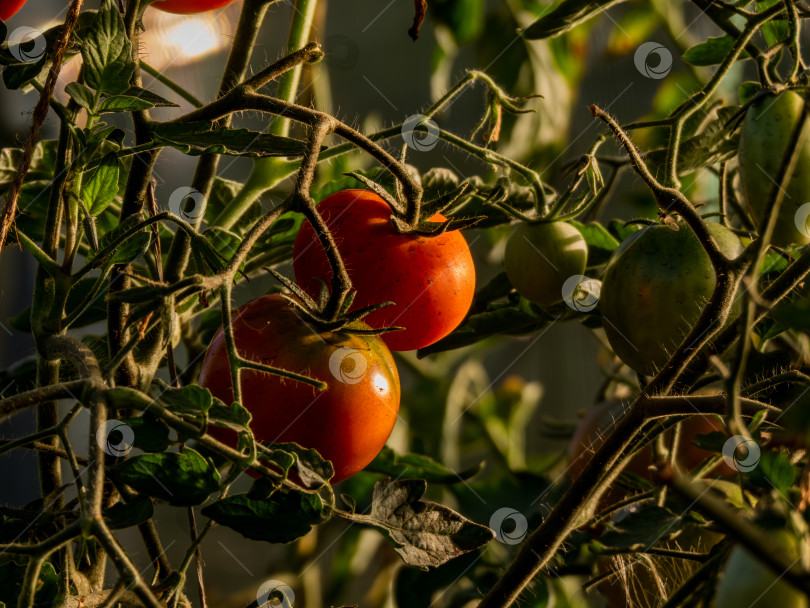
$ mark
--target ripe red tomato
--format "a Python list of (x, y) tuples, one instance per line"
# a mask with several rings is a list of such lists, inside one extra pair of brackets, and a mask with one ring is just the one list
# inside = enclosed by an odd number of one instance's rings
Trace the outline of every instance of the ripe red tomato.
[[(435, 237), (404, 235), (395, 232), (391, 219), (392, 209), (377, 195), (367, 190), (349, 189), (330, 195), (317, 206), (332, 232), (354, 287), (358, 291), (351, 310), (387, 301), (395, 303), (366, 316), (364, 321), (372, 327), (401, 326), (404, 330), (384, 334), (383, 338), (391, 350), (401, 351), (417, 349), (434, 343), (454, 330), (465, 317), (473, 298), (475, 285), (475, 271), (469, 247), (459, 231), (450, 231)], [(318, 277), (328, 285), (332, 275), (325, 253), (311, 225), (305, 221), (297, 236), (294, 247), (294, 270), (297, 283), (310, 295), (317, 296), (322, 288)], [(431, 220), (440, 222), (444, 217), (437, 215)]]
[[(364, 468), (381, 450), (392, 431), (399, 410), (400, 388), (398, 373), (390, 352), (379, 337), (321, 331), (310, 324), (280, 295), (270, 295), (258, 298), (241, 307), (233, 317), (234, 336), (239, 354), (244, 358), (309, 376), (327, 382), (328, 389), (319, 391), (303, 383), (262, 372), (244, 370), (241, 375), (242, 403), (252, 414), (251, 428), (258, 442), (295, 442), (307, 448), (313, 448), (333, 463), (335, 470), (333, 483), (347, 478)], [(224, 334), (221, 327), (210, 343), (202, 366), (200, 384), (210, 390), (214, 396), (229, 404), (234, 401)], [(211, 427), (210, 432), (216, 438), (232, 445), (236, 443), (236, 433), (228, 429)], [(368, 330), (367, 324), (359, 323), (351, 327)]]
[(27, 0), (0, 0), (0, 20), (6, 21), (20, 10)]
[(228, 5), (235, 0), (157, 0), (151, 6), (163, 11), (178, 14), (194, 14), (218, 9)]

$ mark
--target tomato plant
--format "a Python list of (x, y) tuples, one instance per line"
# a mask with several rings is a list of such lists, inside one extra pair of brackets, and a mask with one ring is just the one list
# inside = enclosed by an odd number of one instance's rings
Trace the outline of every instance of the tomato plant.
[(20, 10), (27, 0), (5, 0), (0, 6), (0, 20), (6, 21)]
[[(245, 370), (241, 376), (242, 404), (252, 415), (251, 428), (257, 441), (276, 443), (294, 442), (317, 451), (332, 462), (335, 472), (333, 482), (342, 481), (365, 467), (380, 451), (391, 433), (399, 410), (400, 389), (398, 373), (389, 351), (378, 337), (352, 334), (353, 330), (369, 330), (364, 323), (348, 326), (340, 332), (322, 332), (305, 321), (280, 295), (262, 296), (242, 306), (233, 317), (233, 329), (237, 352), (247, 359), (310, 375), (325, 382), (324, 394), (304, 384), (285, 380), (279, 376), (252, 370)], [(200, 374), (200, 384), (226, 403), (234, 402), (225, 333), (220, 329), (209, 344)], [(225, 440), (230, 432), (226, 430), (212, 430), (212, 436)]]
[[(795, 0), (756, 2), (574, 0), (503, 2), (432, 0), (379, 7), (319, 0), (229, 2), (165, 0), (41, 0), (3, 32), (0, 131), (0, 310), (0, 608), (257, 606), (532, 607), (650, 606), (716, 608), (749, 603), (806, 607), (810, 591), (810, 467), (806, 441), (810, 434), (810, 284), (806, 3)], [(199, 13), (198, 19), (171, 19), (166, 12)], [(3, 20), (20, 5), (0, 2)]]
[(219, 9), (231, 4), (234, 0), (155, 0), (151, 6), (166, 12), (181, 14), (194, 14)]
[(585, 240), (577, 229), (564, 222), (552, 222), (532, 225), (521, 224), (509, 238), (504, 255), (504, 266), (510, 281), (521, 295), (543, 307), (563, 301), (565, 295), (563, 289), (566, 281), (570, 278), (584, 273), (587, 260), (587, 245)]
[[(391, 208), (377, 195), (366, 190), (349, 189), (330, 195), (317, 206), (334, 236), (357, 293), (353, 303), (353, 310), (389, 300), (394, 304), (375, 311), (364, 318), (374, 328), (401, 326), (403, 330), (384, 335), (383, 339), (392, 350), (401, 351), (417, 349), (434, 343), (449, 334), (465, 318), (475, 290), (475, 270), (471, 254), (463, 235), (457, 231), (448, 231), (436, 236), (419, 236), (398, 234), (391, 219)], [(331, 279), (332, 273), (328, 261), (311, 225), (305, 222), (297, 236), (293, 253), (295, 275), (300, 285), (314, 298)], [(431, 221), (442, 221), (443, 217), (437, 214)]]
[[(686, 226), (676, 230), (666, 224), (646, 227), (625, 240), (616, 252), (605, 274), (602, 286), (600, 305), (606, 333), (612, 347), (622, 361), (640, 373), (653, 374), (663, 366), (697, 321), (715, 287), (716, 277), (709, 258), (698, 239)], [(707, 223), (707, 228), (722, 252), (732, 258), (740, 254), (742, 249), (739, 239), (729, 230), (718, 224)]]

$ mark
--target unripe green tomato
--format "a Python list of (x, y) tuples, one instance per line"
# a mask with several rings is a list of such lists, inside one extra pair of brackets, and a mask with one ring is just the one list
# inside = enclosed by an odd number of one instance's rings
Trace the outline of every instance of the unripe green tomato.
[[(774, 96), (768, 95), (755, 102), (748, 110), (741, 130), (739, 150), (740, 175), (746, 202), (761, 231), (767, 218), (763, 216), (776, 185), (783, 158), (790, 153), (789, 146), (792, 132), (801, 120), (805, 100), (794, 91), (786, 91)], [(787, 183), (771, 241), (774, 245), (804, 244), (810, 242), (810, 231), (807, 225), (808, 214), (799, 214), (797, 226), (797, 210), (810, 200), (810, 120), (805, 120), (798, 144), (800, 150), (796, 165)]]
[[(780, 577), (745, 549), (738, 546), (733, 549), (725, 566), (715, 597), (715, 608), (737, 608), (741, 606), (753, 608), (808, 608), (808, 598)], [(799, 548), (797, 538), (785, 530), (768, 531), (768, 536), (792, 559), (799, 557)]]
[[(708, 256), (696, 236), (686, 224), (679, 222), (679, 230), (660, 224), (648, 226), (628, 237), (614, 253), (604, 276), (601, 289), (600, 306), (604, 329), (611, 346), (618, 357), (631, 368), (643, 374), (654, 374), (665, 364), (695, 324), (716, 285), (716, 276)], [(742, 252), (742, 244), (733, 232), (718, 223), (706, 223), (708, 230), (726, 256), (735, 257)], [(729, 321), (739, 314), (739, 306), (732, 309)]]
[(559, 221), (547, 223), (533, 224), (522, 223), (514, 232), (507, 243), (504, 256), (504, 265), (508, 278), (520, 295), (541, 306), (548, 306), (564, 300), (563, 285), (570, 277), (583, 274), (587, 260), (587, 244), (580, 232), (570, 224)]

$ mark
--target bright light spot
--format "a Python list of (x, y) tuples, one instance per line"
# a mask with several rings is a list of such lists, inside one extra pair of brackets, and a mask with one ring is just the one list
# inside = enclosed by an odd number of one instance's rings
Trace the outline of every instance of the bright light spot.
[(388, 392), (389, 388), (389, 384), (387, 379), (381, 374), (376, 374), (373, 380), (375, 388), (381, 392)]
[(164, 30), (164, 43), (177, 53), (189, 58), (197, 58), (219, 49), (218, 30), (213, 23), (204, 17), (193, 17), (184, 19), (178, 23), (171, 25)]

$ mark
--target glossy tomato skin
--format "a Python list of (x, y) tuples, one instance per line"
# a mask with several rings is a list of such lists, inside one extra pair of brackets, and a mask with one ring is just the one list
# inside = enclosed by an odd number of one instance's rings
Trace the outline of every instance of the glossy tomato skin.
[[(650, 225), (628, 237), (614, 253), (604, 276), (601, 288), (600, 307), (604, 328), (611, 346), (618, 357), (631, 368), (643, 374), (654, 374), (665, 364), (695, 324), (716, 285), (716, 277), (708, 257), (694, 233), (681, 222), (679, 230), (663, 225)], [(735, 258), (743, 250), (740, 241), (732, 231), (716, 223), (707, 223), (707, 228), (724, 254)], [(739, 306), (732, 310), (732, 319), (739, 313)]]
[[(352, 310), (388, 301), (395, 303), (366, 316), (363, 321), (372, 327), (401, 326), (404, 330), (384, 334), (383, 338), (391, 350), (404, 351), (425, 347), (446, 336), (462, 322), (471, 304), (475, 286), (475, 271), (469, 247), (459, 231), (450, 231), (436, 237), (427, 237), (397, 234), (390, 219), (392, 212), (389, 206), (373, 192), (351, 188), (329, 196), (318, 205), (318, 209), (330, 228), (357, 294), (352, 306)], [(296, 281), (310, 295), (317, 296), (322, 288), (319, 278), (328, 285), (332, 274), (324, 251), (311, 225), (305, 221), (298, 234), (294, 246), (294, 269)], [(444, 217), (436, 216), (432, 220), (439, 221)]]
[[(248, 359), (306, 375), (327, 382), (328, 388), (321, 391), (299, 382), (252, 370), (243, 370), (241, 376), (243, 405), (252, 413), (251, 429), (259, 442), (295, 442), (307, 448), (315, 449), (334, 464), (335, 472), (334, 483), (346, 479), (363, 468), (379, 453), (392, 431), (399, 410), (400, 388), (398, 373), (390, 352), (379, 337), (319, 331), (306, 321), (278, 294), (258, 298), (241, 307), (234, 316), (233, 323), (235, 340), (239, 354)], [(224, 334), (221, 327), (210, 343), (202, 366), (200, 384), (226, 403), (234, 402)], [(236, 433), (227, 429), (209, 427), (212, 436), (232, 445), (236, 443)], [(365, 324), (359, 323), (357, 329), (369, 329)]]
[(576, 228), (566, 222), (550, 222), (548, 223), (532, 224), (522, 223), (513, 233), (507, 243), (504, 255), (504, 267), (510, 282), (522, 296), (541, 306), (549, 306), (564, 300), (563, 287), (566, 280), (573, 276), (583, 274), (586, 266), (588, 249), (585, 240)]
[[(794, 91), (785, 91), (776, 95), (768, 95), (758, 100), (749, 107), (740, 133), (739, 156), (741, 181), (748, 208), (761, 230), (766, 219), (764, 215), (777, 179), (783, 158), (790, 153), (789, 147), (793, 130), (798, 126), (803, 114), (804, 98)], [(807, 213), (803, 218), (805, 224), (801, 231), (797, 225), (797, 211), (804, 204), (810, 202), (810, 173), (807, 169), (810, 164), (810, 120), (805, 120), (798, 144), (799, 152), (797, 163), (787, 183), (772, 237), (772, 243), (779, 246), (794, 244), (805, 244), (810, 242), (810, 228)]]
[(27, 0), (0, 0), (0, 20), (6, 21), (20, 10)]
[(178, 14), (193, 14), (205, 12), (222, 8), (234, 2), (234, 0), (156, 0), (151, 6), (163, 11)]
[[(752, 608), (808, 608), (808, 598), (776, 574), (744, 548), (737, 546), (731, 551), (718, 586), (715, 598), (715, 608), (735, 608), (739, 606), (746, 606)], [(800, 552), (798, 540), (787, 530), (767, 530), (769, 538), (791, 558), (798, 558)]]

